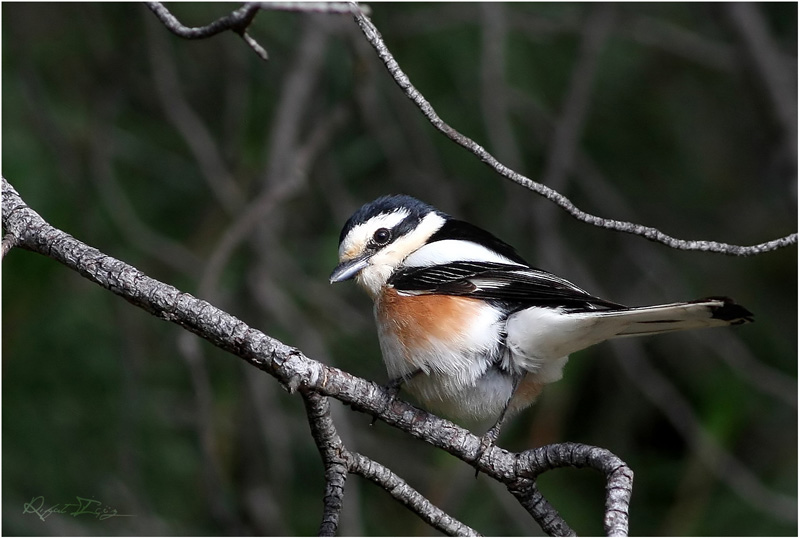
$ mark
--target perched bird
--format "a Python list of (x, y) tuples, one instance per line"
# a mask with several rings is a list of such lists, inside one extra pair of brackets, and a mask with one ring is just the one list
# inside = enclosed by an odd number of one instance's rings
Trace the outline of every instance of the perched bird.
[(497, 419), (484, 442), (494, 443), (504, 419), (533, 403), (545, 385), (560, 379), (569, 354), (615, 337), (650, 335), (681, 330), (742, 324), (753, 320), (751, 312), (726, 297), (712, 297), (686, 302), (633, 308), (595, 297), (565, 279), (529, 265), (514, 248), (483, 229), (450, 216), (408, 195), (383, 196), (362, 206), (345, 223), (339, 239), (339, 264), (330, 276), (331, 284), (353, 278), (372, 297), (382, 356), (395, 389), (403, 386), (429, 409), (457, 420)]

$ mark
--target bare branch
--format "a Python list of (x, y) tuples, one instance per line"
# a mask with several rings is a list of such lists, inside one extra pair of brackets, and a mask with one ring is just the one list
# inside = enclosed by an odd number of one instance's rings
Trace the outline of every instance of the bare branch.
[(495, 153), (512, 167), (519, 168), (523, 166), (523, 159), (514, 135), (513, 127), (508, 112), (508, 95), (506, 75), (506, 54), (508, 35), (508, 5), (502, 2), (479, 3), (481, 14), (481, 53), (480, 76), (481, 106), (489, 142)]
[(312, 434), (322, 458), (325, 469), (326, 484), (324, 500), (324, 512), (319, 534), (325, 536), (335, 535), (343, 502), (344, 486), (348, 472), (354, 473), (372, 481), (382, 487), (393, 497), (408, 507), (434, 528), (449, 535), (464, 536), (474, 536), (479, 535), (476, 531), (453, 518), (437, 507), (386, 467), (362, 455), (348, 451), (337, 433), (330, 414), (329, 399), (311, 391), (303, 394)]
[(207, 38), (227, 30), (232, 30), (242, 37), (248, 45), (264, 60), (268, 60), (268, 53), (260, 45), (247, 34), (246, 30), (261, 7), (254, 3), (247, 3), (242, 7), (226, 16), (216, 20), (209, 24), (202, 27), (185, 27), (161, 2), (144, 2), (147, 6), (171, 32), (180, 37), (187, 39), (202, 39)]
[[(351, 5), (346, 2), (260, 2), (258, 4), (261, 9), (282, 11), (309, 12), (337, 14), (351, 14)], [(370, 7), (361, 5), (360, 7), (365, 13), (370, 14)]]
[[(182, 24), (161, 2), (144, 2), (147, 6), (173, 34), (186, 39), (201, 39), (208, 38), (227, 30), (231, 30), (238, 34), (261, 59), (268, 60), (268, 54), (264, 48), (248, 34), (246, 30), (253, 20), (260, 9), (314, 13), (345, 14), (351, 13), (351, 8), (349, 4), (340, 2), (248, 2), (238, 9), (229, 14), (201, 27), (188, 27)], [(361, 8), (366, 14), (371, 11), (366, 7)]]
[[(48, 223), (25, 203), (13, 187), (2, 177), (2, 223), (7, 233), (19, 238), (19, 245), (54, 259), (133, 304), (160, 318), (177, 324), (275, 377), (290, 392), (300, 390), (305, 394), (312, 392), (333, 397), (452, 454), (493, 478), (507, 484), (518, 483), (520, 473), (531, 479), (553, 467), (547, 461), (539, 462), (494, 446), (480, 454), (481, 438), (450, 422), (396, 399), (380, 386), (308, 358), (300, 351), (264, 334), (211, 304), (151, 278), (131, 266), (79, 241)], [(380, 484), (429, 523), (446, 533), (475, 534), (472, 530), (442, 512), (388, 469), (361, 455), (349, 453), (348, 470)], [(532, 513), (542, 527), (561, 520), (547, 503)], [(603, 470), (606, 465), (597, 460), (575, 461), (575, 466), (587, 465)], [(341, 481), (339, 469), (329, 468), (332, 486)], [(319, 440), (336, 440), (318, 423)], [(332, 500), (327, 513), (330, 521), (336, 508)], [(606, 507), (618, 507), (609, 499)], [(606, 520), (615, 520), (607, 513)], [(609, 482), (609, 496), (613, 493)]]
[(358, 453), (350, 453), (352, 458), (350, 465), (352, 472), (374, 482), (382, 487), (393, 497), (408, 507), (430, 525), (441, 532), (455, 536), (477, 536), (481, 534), (453, 518), (433, 504), (388, 468)]
[[(603, 218), (580, 210), (566, 197), (554, 189), (518, 173), (502, 164), (479, 144), (457, 131), (442, 120), (431, 105), (413, 85), (389, 52), (378, 31), (361, 8), (355, 3), (351, 3), (350, 9), (363, 33), (387, 68), (390, 74), (406, 95), (417, 105), (433, 126), (452, 140), (470, 151), (501, 175), (533, 191), (557, 204), (576, 219), (599, 227), (637, 235), (679, 250), (691, 250), (720, 253), (741, 256), (750, 256), (797, 244), (797, 232), (781, 238), (749, 246), (745, 246), (705, 240), (683, 240), (668, 235), (655, 228), (625, 221)], [(238, 10), (203, 27), (191, 28), (184, 26), (160, 3), (149, 1), (148, 6), (171, 32), (188, 39), (198, 39), (212, 36), (222, 31), (231, 29), (243, 36), (258, 9), (289, 9), (299, 11), (322, 11), (330, 13), (342, 13), (342, 5), (333, 3), (328, 7), (316, 4), (300, 4), (293, 6), (283, 3), (246, 4)], [(248, 37), (248, 45), (258, 47), (256, 43)], [(262, 50), (262, 57), (266, 60), (266, 52)]]
[(507, 485), (509, 492), (517, 498), (522, 506), (527, 510), (540, 525), (545, 533), (551, 536), (560, 537), (572, 537), (577, 536), (576, 532), (565, 522), (537, 488), (535, 480), (521, 478)]
[[(628, 509), (632, 492), (633, 472), (621, 459), (606, 449), (573, 443), (561, 443), (528, 450), (518, 455), (519, 476), (533, 480), (543, 471), (566, 466), (583, 467), (591, 467), (605, 474), (607, 478), (606, 491), (606, 511), (604, 521), (605, 530), (608, 536), (628, 536)], [(513, 486), (518, 489), (519, 479)]]
[(458, 144), (470, 151), (499, 174), (535, 192), (560, 206), (576, 219), (599, 227), (642, 236), (649, 240), (659, 242), (676, 249), (714, 252), (742, 256), (750, 256), (797, 244), (797, 233), (793, 233), (781, 238), (750, 246), (742, 246), (713, 241), (699, 240), (682, 240), (668, 235), (655, 228), (624, 221), (602, 218), (580, 210), (566, 197), (553, 189), (530, 179), (512, 170), (501, 163), (479, 144), (457, 131), (441, 119), (430, 104), (412, 84), (384, 43), (379, 32), (370, 19), (353, 3), (353, 15), (366, 38), (373, 47), (392, 77), (408, 98), (413, 101), (434, 127)]
[(348, 471), (344, 454), (346, 450), (336, 431), (330, 412), (329, 399), (316, 393), (310, 392), (303, 395), (312, 436), (321, 455), (325, 471), (325, 487), (323, 515), (319, 530), (319, 536), (335, 536), (338, 528), (339, 518), (343, 505), (344, 489)]
[(273, 185), (281, 182), (283, 177), (291, 173), (290, 168), (301, 131), (301, 121), (314, 98), (314, 91), (323, 69), (323, 61), (330, 36), (330, 30), (327, 18), (317, 15), (306, 17), (298, 47), (292, 62), (293, 67), (281, 85), (280, 97), (276, 105), (276, 116), (270, 129), (264, 171), (261, 180), (264, 185)]
[(147, 6), (172, 33), (186, 39), (202, 39), (210, 37), (227, 30), (242, 31), (249, 26), (259, 9), (259, 5), (254, 3), (247, 3), (242, 7), (226, 16), (216, 20), (209, 24), (201, 27), (185, 27), (161, 2), (144, 2)]

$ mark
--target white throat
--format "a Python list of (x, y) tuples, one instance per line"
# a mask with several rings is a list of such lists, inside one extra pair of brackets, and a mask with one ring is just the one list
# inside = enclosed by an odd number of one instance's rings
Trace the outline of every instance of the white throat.
[[(367, 267), (360, 272), (356, 278), (357, 283), (363, 287), (372, 298), (376, 297), (391, 275), (411, 255), (423, 246), (431, 236), (439, 230), (445, 222), (445, 218), (435, 213), (428, 213), (412, 231), (398, 238), (372, 256)], [(368, 229), (375, 230), (375, 226)], [(366, 237), (363, 244), (366, 244)]]

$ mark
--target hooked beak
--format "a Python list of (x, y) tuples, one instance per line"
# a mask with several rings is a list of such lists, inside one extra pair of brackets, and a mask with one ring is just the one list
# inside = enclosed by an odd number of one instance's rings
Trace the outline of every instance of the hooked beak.
[(369, 256), (362, 255), (362, 256), (343, 262), (335, 268), (330, 277), (330, 282), (331, 284), (351, 279), (357, 275), (362, 270), (367, 267), (369, 260)]

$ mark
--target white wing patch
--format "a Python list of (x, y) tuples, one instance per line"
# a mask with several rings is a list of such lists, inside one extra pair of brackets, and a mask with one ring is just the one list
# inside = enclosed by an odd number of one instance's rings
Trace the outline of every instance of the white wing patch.
[(488, 248), (473, 242), (462, 240), (439, 240), (423, 246), (409, 256), (404, 262), (404, 266), (417, 267), (423, 267), (441, 265), (459, 261), (468, 262), (493, 262), (523, 267), (524, 266), (505, 257)]

